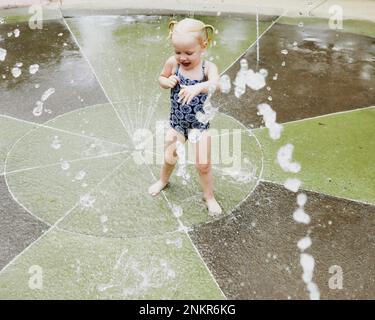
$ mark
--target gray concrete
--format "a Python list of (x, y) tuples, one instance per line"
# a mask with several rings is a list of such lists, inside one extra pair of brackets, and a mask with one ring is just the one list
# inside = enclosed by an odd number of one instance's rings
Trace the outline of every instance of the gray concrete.
[[(267, 84), (270, 88), (270, 92), (265, 88), (258, 91), (247, 89), (246, 93), (239, 99), (235, 97), (233, 91), (227, 95), (218, 94), (215, 100), (223, 112), (233, 116), (248, 127), (252, 126), (257, 127), (262, 125), (262, 118), (257, 115), (257, 106), (261, 103), (269, 103), (277, 113), (277, 122), (282, 123), (342, 111), (375, 105), (375, 67), (374, 62), (375, 38), (329, 30), (326, 24), (316, 24), (305, 22), (305, 26), (301, 28), (296, 25), (275, 24), (260, 40), (260, 64), (256, 60), (256, 45), (253, 46), (242, 56), (248, 60), (249, 67), (255, 71), (264, 68), (268, 70)], [(238, 61), (225, 72), (234, 80), (240, 67)], [(280, 52), (285, 49), (289, 52), (285, 55)], [(277, 72), (277, 80), (272, 80)], [(273, 101), (267, 100), (270, 95)], [(298, 46), (292, 46), (295, 41)], [(285, 60), (285, 66), (281, 65)]]
[(25, 210), (16, 202), (14, 200), (9, 192), (5, 182), (4, 176), (0, 176), (0, 219), (1, 223), (0, 242), (0, 270), (18, 254), (24, 250), (28, 245), (40, 237), (41, 234), (49, 228), (46, 224), (38, 220)]
[[(4, 38), (0, 43), (0, 47), (7, 50), (5, 61), (0, 63), (0, 75), (6, 75), (5, 79), (1, 78), (0, 85), (1, 102), (0, 107), (0, 113), (22, 119), (42, 123), (59, 115), (78, 108), (108, 102), (99, 84), (88, 63), (81, 54), (70, 33), (61, 20), (51, 20), (43, 22), (43, 29), (30, 29), (27, 22), (23, 22), (0, 25), (0, 33)], [(45, 91), (50, 88), (55, 88), (55, 93), (50, 96), (44, 103), (45, 108), (51, 110), (51, 113), (44, 112), (40, 117), (33, 116), (33, 110)], [(23, 63), (21, 75), (17, 78), (12, 77), (11, 70), (16, 63)], [(19, 38), (7, 37), (7, 33), (17, 28), (21, 31)], [(29, 66), (33, 64), (39, 64), (39, 71), (35, 74), (29, 74)], [(57, 35), (62, 33), (62, 37)]]
[[(302, 269), (299, 262), (299, 250), (296, 242), (311, 232), (312, 246), (305, 251), (315, 258), (314, 280), (319, 287), (322, 299), (373, 299), (375, 291), (375, 239), (374, 235), (375, 225), (375, 207), (355, 202), (311, 192), (306, 192), (308, 199), (304, 210), (311, 215), (311, 222), (308, 226), (294, 222), (293, 213), (297, 207), (295, 194), (276, 184), (261, 182), (251, 196), (235, 211), (233, 216), (195, 228), (191, 236), (228, 299), (309, 299), (308, 293), (302, 278)], [(331, 265), (341, 266), (343, 273), (343, 290), (333, 290), (328, 287), (328, 281), (332, 274), (328, 270)]]

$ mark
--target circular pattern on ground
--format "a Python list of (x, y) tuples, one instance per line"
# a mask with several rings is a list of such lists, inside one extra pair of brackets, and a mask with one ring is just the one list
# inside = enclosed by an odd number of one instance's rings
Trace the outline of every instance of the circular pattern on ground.
[[(201, 198), (201, 189), (197, 173), (194, 165), (187, 165), (184, 177), (181, 176), (181, 167), (176, 169), (176, 173), (172, 177), (170, 187), (163, 196), (152, 197), (147, 194), (147, 188), (159, 174), (161, 166), (162, 150), (158, 150), (157, 143), (153, 143), (153, 158), (145, 164), (139, 164), (136, 160), (137, 153), (119, 120), (115, 117), (111, 106), (107, 104), (80, 109), (58, 117), (42, 126), (29, 132), (15, 143), (6, 158), (5, 175), (9, 190), (17, 202), (24, 206), (27, 210), (47, 223), (72, 232), (99, 236), (124, 238), (156, 235), (178, 231), (182, 224), (189, 227), (212, 220)], [(225, 213), (229, 213), (254, 190), (262, 171), (262, 154), (260, 146), (256, 138), (233, 118), (220, 114), (212, 121), (212, 161), (215, 184), (215, 194)], [(190, 143), (186, 143), (186, 155), (188, 162), (194, 163), (194, 146)]]

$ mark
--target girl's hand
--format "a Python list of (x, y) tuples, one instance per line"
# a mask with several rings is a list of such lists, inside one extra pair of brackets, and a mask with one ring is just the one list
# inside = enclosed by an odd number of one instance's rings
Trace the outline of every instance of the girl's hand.
[(179, 93), (179, 102), (182, 102), (182, 104), (189, 104), (194, 97), (201, 93), (201, 88), (199, 85), (195, 85), (187, 86), (181, 85), (181, 89), (182, 88)]
[(177, 84), (179, 82), (179, 78), (175, 75), (171, 75), (166, 81), (166, 85), (170, 88), (174, 88)]

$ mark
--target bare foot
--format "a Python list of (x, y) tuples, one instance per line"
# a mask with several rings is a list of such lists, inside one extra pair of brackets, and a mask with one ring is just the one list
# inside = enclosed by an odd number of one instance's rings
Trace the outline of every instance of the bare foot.
[(165, 183), (160, 180), (158, 180), (158, 181), (149, 187), (148, 191), (150, 195), (155, 196), (161, 192), (161, 191), (167, 187), (169, 183)]
[(205, 201), (208, 208), (208, 214), (211, 216), (216, 216), (221, 214), (222, 212), (222, 210), (220, 206), (214, 197), (207, 199), (203, 198), (204, 202)]

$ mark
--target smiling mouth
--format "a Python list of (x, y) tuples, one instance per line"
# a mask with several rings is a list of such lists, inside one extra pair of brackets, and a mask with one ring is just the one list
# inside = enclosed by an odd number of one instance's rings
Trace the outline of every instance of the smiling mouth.
[(189, 66), (190, 64), (190, 62), (182, 62), (180, 63), (184, 66)]

